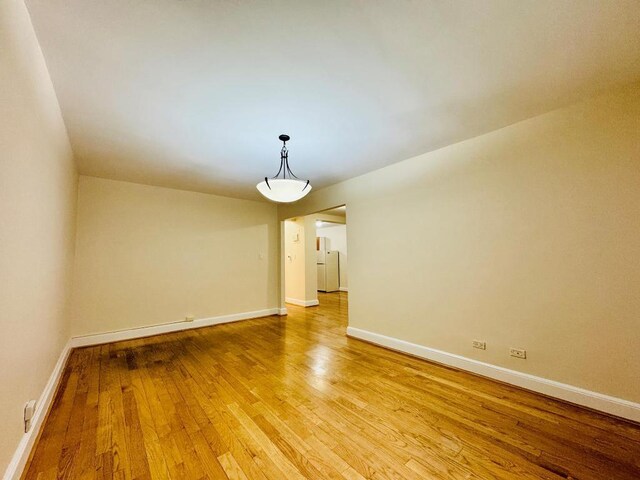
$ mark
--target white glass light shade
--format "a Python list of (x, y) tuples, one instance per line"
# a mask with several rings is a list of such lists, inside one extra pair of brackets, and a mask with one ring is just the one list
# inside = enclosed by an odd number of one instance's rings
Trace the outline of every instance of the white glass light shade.
[(261, 194), (270, 200), (280, 203), (287, 203), (294, 202), (304, 197), (311, 191), (312, 187), (306, 181), (293, 179), (277, 179), (269, 179), (268, 186), (266, 181), (261, 181), (256, 187)]

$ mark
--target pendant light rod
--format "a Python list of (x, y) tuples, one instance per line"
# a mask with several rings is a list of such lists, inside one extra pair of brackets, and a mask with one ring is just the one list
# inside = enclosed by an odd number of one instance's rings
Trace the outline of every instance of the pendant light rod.
[(288, 160), (288, 150), (286, 146), (286, 142), (290, 140), (289, 135), (283, 134), (278, 137), (283, 142), (283, 146), (281, 150), (281, 160), (280, 167), (276, 175), (269, 178), (273, 179), (277, 178), (282, 172), (283, 178), (287, 178), (287, 173), (290, 178), (301, 179), (295, 175), (290, 168)]
[(264, 177), (264, 181), (260, 183), (256, 186), (260, 193), (270, 200), (283, 203), (287, 203), (298, 200), (308, 194), (311, 189), (310, 180), (302, 180), (293, 173), (289, 165), (288, 158), (288, 150), (286, 144), (290, 139), (289, 135), (281, 134), (278, 139), (283, 142), (279, 169), (275, 176), (271, 177)]

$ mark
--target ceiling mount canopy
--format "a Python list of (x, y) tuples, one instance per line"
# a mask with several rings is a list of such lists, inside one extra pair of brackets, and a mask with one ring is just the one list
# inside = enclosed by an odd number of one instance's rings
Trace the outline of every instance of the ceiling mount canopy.
[(281, 157), (280, 168), (274, 177), (266, 178), (256, 186), (259, 192), (269, 200), (280, 203), (289, 203), (294, 202), (304, 197), (310, 192), (312, 188), (309, 180), (301, 180), (291, 171), (288, 160), (288, 150), (285, 143), (290, 140), (289, 135), (283, 134), (278, 137), (283, 143), (281, 151)]

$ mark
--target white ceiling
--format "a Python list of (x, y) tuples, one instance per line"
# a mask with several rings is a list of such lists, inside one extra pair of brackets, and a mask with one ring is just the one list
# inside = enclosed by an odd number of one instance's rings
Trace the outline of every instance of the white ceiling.
[(26, 0), (52, 77), (81, 173), (110, 178), (257, 199), (256, 182), (275, 173), (279, 163), (279, 133), (291, 134), (290, 156), (292, 171), (318, 188), (557, 108), (609, 87), (640, 80), (640, 1), (545, 0), (465, 1), (273, 0)]

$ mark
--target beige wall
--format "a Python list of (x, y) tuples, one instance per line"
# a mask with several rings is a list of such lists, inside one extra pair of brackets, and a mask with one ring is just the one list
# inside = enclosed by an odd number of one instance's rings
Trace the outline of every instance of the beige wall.
[(305, 235), (305, 297), (307, 301), (317, 302), (317, 256), (315, 216), (310, 215), (304, 217)]
[(0, 143), (0, 473), (4, 471), (23, 434), (23, 406), (29, 400), (39, 398), (69, 335), (66, 310), (72, 264), (77, 179), (71, 151), (55, 94), (24, 4), (17, 0), (2, 0), (0, 4)]
[(278, 307), (279, 263), (278, 253), (279, 231), (276, 206), (270, 204), (82, 176), (79, 183), (77, 237), (73, 303), (72, 335), (83, 335), (179, 321), (190, 315), (202, 318)]
[[(346, 203), (349, 214), (350, 325), (370, 331), (626, 399), (640, 401), (640, 151), (640, 83), (567, 108), (561, 109), (311, 193), (309, 197), (296, 205), (279, 208), (281, 219)], [(530, 357), (523, 361), (508, 356), (509, 346), (526, 348)], [(487, 351), (471, 349), (472, 338), (487, 341)]]
[[(285, 299), (289, 299), (302, 302), (317, 302), (317, 283), (315, 217), (310, 216), (289, 219), (284, 222), (284, 231), (285, 293)], [(298, 241), (293, 241), (296, 234)]]
[(346, 224), (346, 216), (342, 217), (343, 216), (339, 216), (327, 214), (320, 212), (318, 212), (313, 214), (314, 219), (339, 224)]
[(288, 220), (284, 222), (284, 243), (285, 247), (284, 251), (285, 259), (285, 299), (294, 299), (304, 301), (306, 296), (305, 285), (305, 249), (304, 216), (299, 218)]

